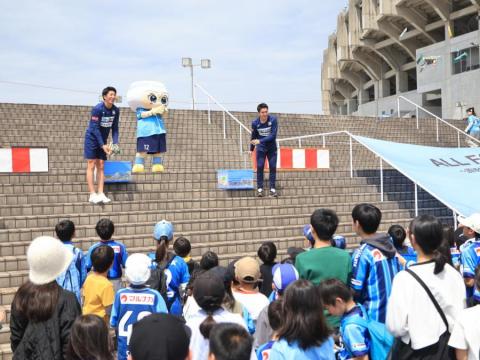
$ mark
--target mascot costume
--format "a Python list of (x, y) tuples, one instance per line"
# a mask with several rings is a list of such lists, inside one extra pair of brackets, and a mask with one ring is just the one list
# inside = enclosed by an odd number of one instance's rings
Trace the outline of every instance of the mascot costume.
[(152, 155), (152, 172), (160, 172), (164, 171), (161, 154), (167, 152), (166, 141), (166, 129), (163, 119), (168, 111), (168, 93), (165, 87), (162, 83), (154, 81), (139, 81), (132, 83), (127, 93), (127, 101), (130, 108), (136, 113), (137, 121), (137, 151), (132, 173), (141, 173), (145, 171), (145, 159), (148, 154)]

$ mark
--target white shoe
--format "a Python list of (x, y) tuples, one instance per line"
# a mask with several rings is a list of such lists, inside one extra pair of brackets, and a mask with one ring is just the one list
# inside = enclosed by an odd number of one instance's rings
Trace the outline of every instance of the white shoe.
[(105, 204), (109, 203), (111, 202), (111, 198), (110, 200), (104, 193), (98, 193), (98, 196), (97, 194), (99, 201), (100, 202), (101, 202)]
[(99, 197), (96, 193), (91, 193), (89, 197), (89, 202), (93, 204), (97, 204), (101, 202), (100, 198)]

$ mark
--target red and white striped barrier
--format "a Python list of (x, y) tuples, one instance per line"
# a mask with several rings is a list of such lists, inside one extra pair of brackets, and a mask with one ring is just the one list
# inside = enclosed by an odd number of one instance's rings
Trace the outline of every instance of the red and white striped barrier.
[(0, 173), (18, 173), (41, 172), (48, 172), (49, 168), (48, 155), (48, 148), (23, 148), (17, 147), (15, 148), (10, 148), (0, 149)]
[[(277, 169), (284, 170), (307, 170), (326, 169), (330, 168), (329, 157), (329, 149), (304, 148), (298, 149), (280, 147), (277, 153)], [(254, 170), (256, 170), (256, 154), (254, 150), (252, 154), (252, 161)], [(265, 169), (268, 169), (268, 162), (266, 158), (265, 163)]]

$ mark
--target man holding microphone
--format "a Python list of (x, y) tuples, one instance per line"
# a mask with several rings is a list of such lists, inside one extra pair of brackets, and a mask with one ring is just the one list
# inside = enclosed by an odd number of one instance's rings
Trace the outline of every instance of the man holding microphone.
[(278, 194), (275, 188), (276, 174), (277, 153), (276, 134), (277, 136), (278, 125), (277, 118), (268, 114), (268, 104), (262, 103), (257, 106), (257, 108), (259, 115), (252, 123), (252, 129), (250, 145), (250, 151), (253, 151), (256, 147), (257, 180), (257, 196), (262, 198), (265, 194), (263, 189), (264, 177), (264, 172), (265, 158), (268, 159), (270, 175), (269, 177), (270, 189), (270, 196), (277, 198)]

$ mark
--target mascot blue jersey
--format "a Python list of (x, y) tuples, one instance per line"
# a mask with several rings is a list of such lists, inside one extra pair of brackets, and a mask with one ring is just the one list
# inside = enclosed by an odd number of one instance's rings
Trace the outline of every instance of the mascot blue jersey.
[(153, 115), (149, 117), (145, 118), (141, 118), (141, 113), (145, 112), (150, 110), (142, 108), (137, 108), (136, 113), (137, 118), (138, 122), (137, 127), (137, 138), (142, 137), (146, 137), (150, 136), (155, 135), (165, 134), (166, 132), (165, 126), (161, 115)]

